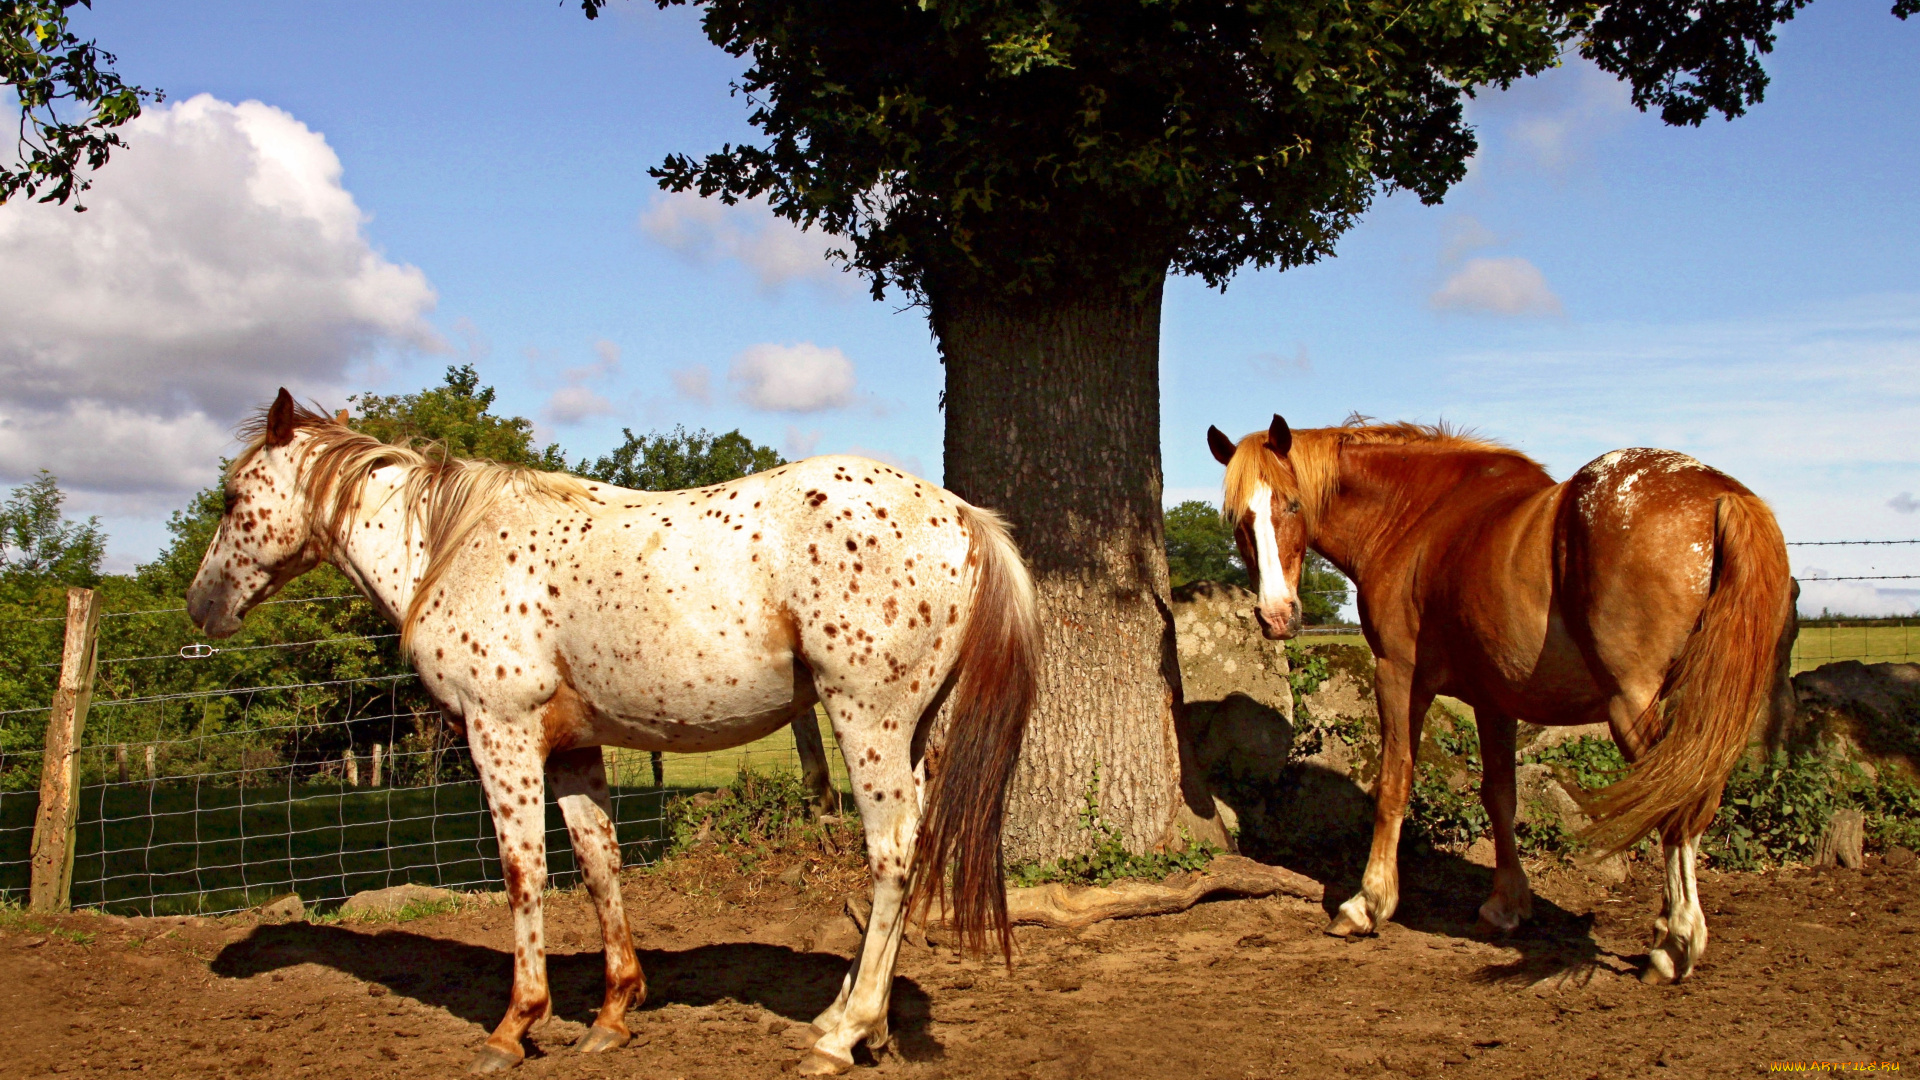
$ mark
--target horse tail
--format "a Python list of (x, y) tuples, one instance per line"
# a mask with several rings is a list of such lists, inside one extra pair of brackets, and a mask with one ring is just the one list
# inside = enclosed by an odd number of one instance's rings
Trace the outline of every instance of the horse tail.
[(1717, 812), (1725, 781), (1748, 742), (1760, 712), (1770, 703), (1778, 664), (1777, 649), (1791, 611), (1791, 575), (1783, 537), (1774, 516), (1757, 496), (1743, 492), (1722, 494), (1716, 501), (1714, 578), (1702, 615), (1669, 671), (1648, 713), (1665, 708), (1666, 735), (1620, 780), (1601, 792), (1590, 809), (1595, 819), (1586, 836), (1597, 856), (1623, 851), (1657, 828), (1663, 837), (1692, 839), (1705, 831)]
[(982, 952), (994, 937), (1010, 963), (1012, 946), (1001, 854), (1001, 836), (1007, 787), (1016, 764), (1037, 690), (1041, 653), (1041, 636), (1032, 581), (1003, 521), (994, 513), (961, 503), (957, 512), (970, 537), (969, 563), (974, 579), (972, 602), (960, 642), (956, 673), (947, 698), (949, 717), (943, 746), (929, 756), (930, 783), (917, 844), (917, 870), (908, 909), (923, 918), (935, 896), (940, 898), (948, 920), (963, 947)]

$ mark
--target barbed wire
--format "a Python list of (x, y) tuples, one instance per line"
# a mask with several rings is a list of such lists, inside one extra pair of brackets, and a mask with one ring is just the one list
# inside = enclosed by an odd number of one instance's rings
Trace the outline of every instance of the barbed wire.
[[(347, 599), (363, 599), (360, 593), (338, 594), (318, 597), (296, 598), (265, 601), (255, 606), (262, 607), (286, 604), (309, 603)], [(156, 614), (183, 613), (188, 609), (183, 606), (159, 609), (145, 609), (123, 612), (107, 612), (100, 615), (100, 619), (117, 618)], [(8, 621), (34, 623), (66, 622), (66, 616), (51, 616), (47, 617), (35, 617)]]
[(1862, 546), (1885, 545), (1907, 545), (1920, 544), (1920, 539), (1912, 540), (1846, 540), (1786, 542), (1786, 546)]
[[(294, 648), (313, 645), (334, 644), (361, 641), (389, 640), (401, 636), (397, 632), (385, 634), (345, 636), (296, 642), (224, 648), (200, 643), (191, 643), (172, 653), (147, 656), (102, 659), (98, 662), (103, 665), (110, 664), (171, 659), (205, 659), (216, 655), (255, 651)], [(59, 667), (59, 663), (48, 663), (41, 667)]]

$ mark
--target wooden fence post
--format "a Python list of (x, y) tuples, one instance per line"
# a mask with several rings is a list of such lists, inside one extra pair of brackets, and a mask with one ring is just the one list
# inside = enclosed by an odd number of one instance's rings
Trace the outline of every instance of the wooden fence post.
[(77, 817), (81, 743), (97, 665), (96, 639), (99, 614), (93, 589), (68, 589), (68, 610), (60, 674), (46, 733), (39, 802), (31, 852), (30, 909), (37, 912), (63, 912), (69, 909), (74, 856), (74, 828)]

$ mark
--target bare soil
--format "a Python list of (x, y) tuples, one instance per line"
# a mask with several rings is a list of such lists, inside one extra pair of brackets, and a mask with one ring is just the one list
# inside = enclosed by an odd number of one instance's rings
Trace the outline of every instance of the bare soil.
[[(1605, 888), (1574, 868), (1536, 874), (1536, 919), (1512, 939), (1479, 941), (1468, 930), (1490, 872), (1455, 858), (1429, 855), (1405, 865), (1408, 891), (1397, 919), (1378, 937), (1349, 943), (1321, 935), (1327, 911), (1289, 898), (1209, 902), (1183, 914), (1103, 924), (1078, 932), (1021, 930), (1014, 970), (925, 946), (904, 947), (892, 1003), (893, 1043), (864, 1071), (902, 1077), (1052, 1078), (1165, 1076), (1249, 1080), (1278, 1076), (1681, 1077), (1764, 1073), (1771, 1061), (1882, 1061), (1920, 1068), (1920, 939), (1915, 936), (1919, 874), (1871, 860), (1865, 869), (1702, 875), (1701, 888), (1715, 937), (1695, 977), (1677, 988), (1637, 982), (1659, 889), (1653, 866), (1639, 862), (1627, 883)], [(10, 1035), (0, 1076), (109, 1075), (377, 1078), (459, 1074), (506, 1004), (511, 947), (508, 909), (486, 903), (399, 924), (260, 924), (249, 915), (222, 919), (14, 918), (0, 934), (0, 1011)], [(628, 1017), (637, 1037), (628, 1048), (596, 1057), (569, 1052), (601, 996), (598, 933), (583, 894), (555, 892), (547, 909), (556, 1016), (535, 1034), (524, 1077), (758, 1078), (791, 1072), (807, 1021), (832, 998), (856, 940), (841, 911), (849, 875), (828, 866), (799, 886), (779, 881), (776, 867), (724, 872), (711, 862), (698, 872), (632, 873), (626, 900), (651, 988), (647, 1002)], [(1328, 895), (1344, 899), (1354, 883), (1334, 878)]]

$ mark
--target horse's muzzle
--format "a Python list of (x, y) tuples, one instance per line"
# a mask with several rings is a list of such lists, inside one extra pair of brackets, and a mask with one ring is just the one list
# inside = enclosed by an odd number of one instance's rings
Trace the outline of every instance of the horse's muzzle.
[(1301, 607), (1297, 600), (1285, 607), (1284, 613), (1269, 613), (1266, 609), (1256, 606), (1254, 612), (1256, 620), (1264, 636), (1270, 640), (1286, 640), (1297, 636), (1300, 631), (1302, 619)]

